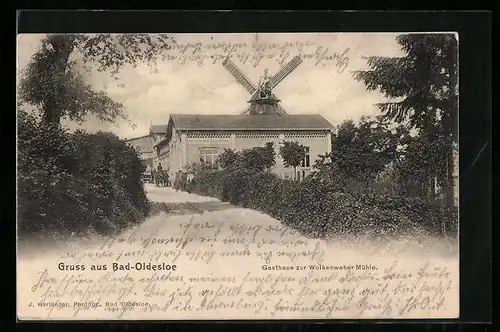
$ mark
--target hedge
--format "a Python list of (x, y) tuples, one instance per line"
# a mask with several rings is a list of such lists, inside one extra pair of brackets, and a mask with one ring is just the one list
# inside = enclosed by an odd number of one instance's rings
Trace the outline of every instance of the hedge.
[(441, 234), (443, 223), (449, 234), (457, 234), (457, 214), (455, 209), (445, 209), (436, 203), (417, 198), (403, 197), (399, 195), (389, 195), (383, 191), (378, 195), (361, 191), (355, 192), (345, 190), (334, 181), (326, 181), (320, 177), (309, 177), (301, 182), (283, 179), (268, 171), (259, 171), (241, 168), (216, 169), (210, 166), (200, 165), (194, 169), (194, 187), (192, 191), (202, 195), (215, 197), (235, 205), (258, 210), (278, 219), (284, 224), (298, 230), (305, 235), (313, 237), (322, 237), (334, 235), (343, 236), (363, 236), (379, 238), (385, 238), (397, 235), (424, 236)]
[(80, 233), (87, 232), (109, 233), (114, 232), (139, 221), (148, 213), (149, 206), (141, 179), (141, 175), (145, 167), (133, 148), (111, 133), (101, 132), (91, 134), (80, 131), (70, 133), (60, 125), (49, 125), (39, 121), (33, 116), (20, 110), (18, 118), (18, 227), (20, 235), (44, 232)]

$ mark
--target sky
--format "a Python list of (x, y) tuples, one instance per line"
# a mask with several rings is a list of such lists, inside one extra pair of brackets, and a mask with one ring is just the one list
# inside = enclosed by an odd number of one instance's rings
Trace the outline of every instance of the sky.
[[(358, 121), (361, 117), (380, 114), (374, 104), (384, 100), (379, 91), (366, 91), (364, 84), (353, 79), (352, 71), (368, 69), (364, 56), (404, 56), (395, 39), (398, 34), (390, 33), (350, 33), (260, 34), (172, 34), (173, 38), (178, 45), (202, 45), (196, 54), (219, 55), (225, 53), (221, 48), (214, 50), (210, 45), (241, 45), (232, 54), (269, 55), (269, 60), (265, 57), (258, 63), (250, 61), (244, 63), (236, 56), (232, 57), (233, 61), (250, 80), (256, 84), (267, 68), (270, 76), (294, 56), (300, 53), (315, 55), (310, 59), (306, 59), (273, 90), (281, 101), (281, 106), (290, 114), (321, 114), (335, 126), (348, 119)], [(123, 104), (125, 113), (135, 122), (135, 127), (121, 121), (114, 125), (101, 122), (91, 116), (80, 126), (74, 123), (64, 122), (72, 129), (83, 128), (89, 131), (105, 130), (113, 132), (124, 139), (148, 134), (150, 124), (166, 125), (170, 114), (239, 114), (247, 108), (250, 95), (228, 72), (219, 61), (214, 64), (207, 60), (201, 66), (195, 61), (180, 62), (177, 58), (164, 61), (158, 65), (158, 72), (152, 73), (146, 63), (140, 63), (136, 68), (126, 67), (121, 69), (117, 80), (111, 78), (110, 73), (93, 70), (90, 74), (82, 71), (85, 80), (97, 90), (104, 89), (112, 99)], [(43, 35), (18, 35), (17, 69), (22, 70), (39, 47)], [(348, 60), (344, 71), (340, 71), (334, 54), (344, 54)], [(288, 58), (280, 64), (282, 54), (289, 54)], [(70, 56), (78, 61), (80, 55), (76, 53)], [(178, 51), (174, 49), (168, 54), (179, 55)], [(276, 49), (284, 51), (278, 55)], [(187, 53), (195, 48), (188, 49)]]

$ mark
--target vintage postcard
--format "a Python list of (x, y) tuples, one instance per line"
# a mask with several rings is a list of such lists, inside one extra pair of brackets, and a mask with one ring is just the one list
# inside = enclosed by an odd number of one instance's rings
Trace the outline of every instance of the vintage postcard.
[(17, 235), (17, 311), (19, 320), (214, 320), (459, 318), (458, 124), (458, 33), (443, 33), (290, 33), (192, 34), (22, 34), (17, 38)]

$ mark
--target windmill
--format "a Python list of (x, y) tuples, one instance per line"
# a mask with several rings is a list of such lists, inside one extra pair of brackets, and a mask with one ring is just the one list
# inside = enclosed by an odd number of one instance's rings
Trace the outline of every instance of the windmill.
[(250, 107), (242, 114), (253, 115), (273, 115), (277, 114), (282, 115), (287, 115), (286, 111), (279, 105), (280, 99), (277, 98), (272, 91), (275, 87), (299, 65), (304, 61), (299, 56), (295, 56), (292, 60), (282, 67), (280, 71), (271, 77), (268, 77), (266, 69), (263, 77), (259, 81), (259, 83), (256, 87), (229, 58), (226, 58), (222, 64), (232, 75), (249, 93), (252, 97), (248, 100)]

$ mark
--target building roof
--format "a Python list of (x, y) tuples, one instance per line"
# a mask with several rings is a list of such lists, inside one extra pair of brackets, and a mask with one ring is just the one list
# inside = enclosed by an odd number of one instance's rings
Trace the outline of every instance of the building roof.
[(129, 139), (125, 140), (125, 142), (126, 142), (132, 146), (137, 151), (142, 154), (146, 153), (150, 153), (152, 152), (151, 148), (151, 144), (152, 140), (150, 135), (144, 135), (146, 136), (142, 136)]
[(333, 128), (332, 124), (319, 114), (303, 115), (188, 115), (172, 114), (169, 119), (177, 129), (198, 130), (328, 130)]
[(147, 137), (149, 137), (149, 135), (144, 135), (142, 136), (136, 137), (125, 139), (123, 140), (126, 142), (130, 142), (138, 140), (141, 140)]
[(170, 138), (171, 137), (167, 138), (161, 140), (155, 144), (154, 143), (153, 149), (157, 149), (165, 145), (169, 142)]
[(150, 129), (150, 133), (157, 134), (165, 134), (167, 130), (167, 125), (151, 125)]

